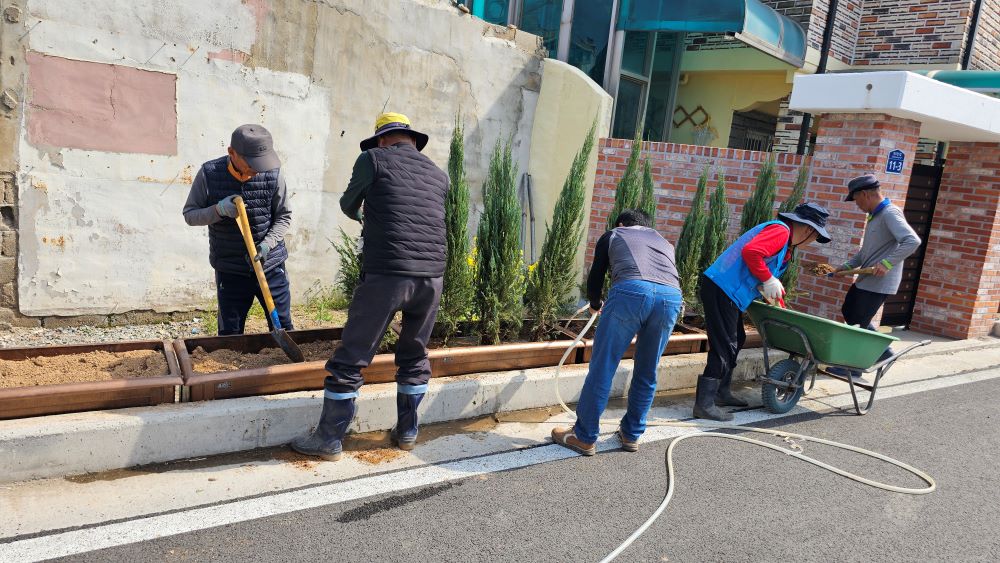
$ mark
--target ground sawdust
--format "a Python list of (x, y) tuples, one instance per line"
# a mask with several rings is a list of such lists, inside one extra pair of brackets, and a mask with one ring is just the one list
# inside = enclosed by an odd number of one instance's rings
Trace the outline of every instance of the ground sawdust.
[[(207, 352), (201, 347), (197, 347), (191, 354), (193, 370), (197, 373), (213, 373), (249, 369), (255, 369), (291, 363), (289, 359), (281, 349), (277, 347), (264, 349), (256, 353), (243, 353), (227, 349), (223, 349)], [(329, 359), (337, 345), (338, 341), (318, 341), (298, 345), (304, 356), (306, 361), (319, 361)]]
[(136, 350), (124, 352), (95, 351), (84, 353), (55, 356), (41, 356), (24, 360), (0, 360), (0, 388), (26, 387), (57, 384), (104, 381), (163, 376), (170, 374), (163, 352), (155, 350)]
[(377, 465), (390, 462), (404, 456), (407, 452), (394, 448), (378, 448), (380, 449), (365, 450), (353, 452), (349, 452), (349, 455), (361, 462), (371, 465)]

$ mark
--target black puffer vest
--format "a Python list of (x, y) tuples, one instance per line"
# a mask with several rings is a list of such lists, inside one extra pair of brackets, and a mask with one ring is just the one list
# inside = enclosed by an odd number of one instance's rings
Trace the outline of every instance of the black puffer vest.
[(367, 273), (402, 275), (417, 277), (441, 277), (445, 272), (446, 253), (445, 200), (449, 185), (448, 175), (410, 144), (402, 143), (396, 145), (368, 150), (375, 167), (375, 178), (365, 197), (364, 208), (364, 240), (362, 270)]
[[(259, 173), (242, 185), (228, 171), (228, 155), (205, 163), (202, 168), (207, 182), (209, 204), (213, 205), (231, 195), (241, 195), (245, 204), (254, 242), (259, 245), (272, 225), (271, 203), (278, 186), (279, 169)], [(225, 218), (209, 226), (210, 262), (213, 268), (221, 272), (254, 275), (248, 260), (248, 254), (241, 234), (234, 218)], [(281, 265), (287, 258), (287, 251), (282, 241), (268, 253), (263, 270), (268, 271)]]

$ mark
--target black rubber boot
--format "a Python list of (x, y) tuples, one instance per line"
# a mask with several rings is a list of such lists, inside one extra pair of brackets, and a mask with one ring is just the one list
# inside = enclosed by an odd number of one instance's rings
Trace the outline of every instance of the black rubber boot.
[(342, 455), (342, 440), (355, 414), (355, 398), (339, 400), (325, 398), (319, 422), (314, 432), (306, 437), (291, 442), (291, 448), (301, 454), (320, 457), (328, 461), (338, 461)]
[(410, 451), (414, 449), (418, 433), (418, 419), (417, 408), (425, 394), (409, 394), (397, 393), (397, 424), (390, 432), (391, 439), (401, 450)]
[(720, 409), (715, 405), (714, 400), (718, 391), (720, 383), (720, 379), (710, 378), (701, 375), (698, 380), (695, 403), (693, 410), (693, 417), (698, 418), (724, 422), (733, 420), (733, 415)]
[(714, 402), (716, 406), (743, 407), (749, 406), (749, 403), (732, 394), (730, 387), (732, 378), (731, 370), (727, 375), (720, 380), (719, 388), (715, 397)]

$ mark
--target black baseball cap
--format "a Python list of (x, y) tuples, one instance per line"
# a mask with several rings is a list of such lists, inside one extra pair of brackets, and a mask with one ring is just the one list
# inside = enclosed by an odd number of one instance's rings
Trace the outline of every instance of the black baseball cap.
[(252, 124), (245, 124), (237, 128), (232, 134), (230, 146), (238, 154), (257, 172), (263, 172), (275, 169), (281, 166), (280, 160), (273, 147), (273, 141), (270, 132), (260, 125)]
[(876, 176), (872, 174), (865, 174), (851, 180), (848, 185), (848, 194), (845, 201), (854, 201), (854, 197), (856, 192), (864, 190), (875, 189), (880, 187), (880, 183)]

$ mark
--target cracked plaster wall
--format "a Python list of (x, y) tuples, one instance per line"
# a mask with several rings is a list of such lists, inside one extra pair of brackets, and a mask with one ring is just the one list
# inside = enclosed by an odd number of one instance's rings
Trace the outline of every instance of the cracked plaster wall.
[[(41, 144), (28, 136), (31, 108), (23, 115), (17, 132), (19, 237), (18, 294), (20, 311), (29, 315), (73, 315), (144, 310), (172, 311), (210, 306), (214, 301), (214, 279), (207, 261), (207, 229), (185, 226), (180, 210), (200, 163), (224, 154), (232, 129), (244, 122), (260, 122), (272, 131), (289, 187), (294, 222), (286, 240), (291, 255), (287, 265), (296, 299), (315, 283), (331, 284), (338, 267), (329, 242), (341, 227), (355, 233), (358, 226), (340, 213), (338, 202), (358, 153), (358, 141), (369, 134), (382, 105), (409, 115), (417, 128), (432, 136), (425, 153), (444, 168), (454, 116), (460, 111), (467, 125), (466, 153), (476, 215), (481, 207), (481, 185), (494, 141), (512, 136), (520, 169), (527, 172), (531, 129), (540, 82), (540, 46), (535, 36), (494, 27), (459, 13), (445, 0), (366, 1), (362, 0), (216, 0), (209, 11), (201, 0), (130, 0), (29, 0), (24, 8), (22, 48), (42, 55), (176, 74), (177, 155), (114, 152)], [(23, 88), (22, 94), (29, 103), (33, 93)]]

